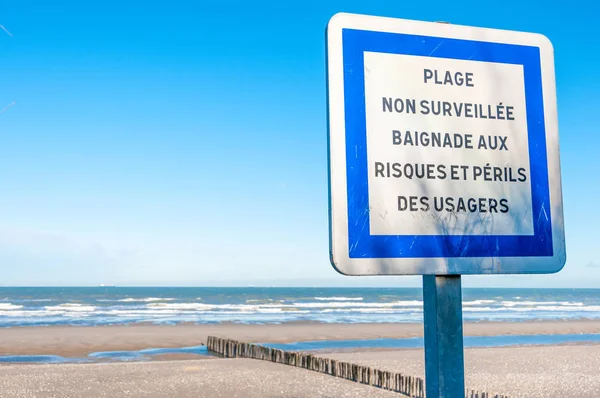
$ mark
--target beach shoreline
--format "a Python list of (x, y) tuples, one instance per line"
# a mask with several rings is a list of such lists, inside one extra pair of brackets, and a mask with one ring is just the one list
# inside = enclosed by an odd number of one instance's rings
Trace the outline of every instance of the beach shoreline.
[[(137, 324), (106, 326), (50, 326), (36, 327), (26, 326), (0, 329), (0, 355), (57, 355), (67, 358), (84, 357), (93, 352), (120, 351), (134, 351), (152, 348), (171, 348), (192, 347), (204, 345), (209, 335), (256, 343), (288, 343), (308, 341), (418, 338), (423, 336), (423, 325), (419, 323), (378, 323), (344, 324), (304, 322), (294, 322), (278, 324), (238, 324), (232, 323), (210, 324), (183, 324), (171, 325)], [(584, 320), (578, 321), (481, 322), (464, 324), (464, 336), (558, 335), (573, 334), (600, 334), (600, 321)]]
[[(0, 328), (0, 355), (57, 355), (65, 358), (88, 359), (88, 363), (17, 363), (8, 361), (0, 365), (0, 392), (6, 397), (17, 397), (25, 386), (38, 396), (79, 396), (79, 385), (94, 386), (88, 396), (100, 396), (108, 391), (116, 393), (126, 388), (135, 396), (144, 396), (149, 390), (167, 396), (233, 397), (294, 396), (317, 396), (330, 397), (332, 389), (338, 390), (338, 396), (397, 396), (389, 392), (330, 376), (290, 366), (252, 359), (222, 359), (204, 354), (167, 353), (122, 361), (115, 357), (88, 357), (89, 353), (138, 351), (153, 348), (174, 348), (202, 346), (210, 335), (248, 342), (279, 344), (313, 341), (355, 340), (419, 338), (423, 335), (423, 324), (331, 324), (308, 322), (296, 322), (281, 324), (189, 324), (169, 325), (135, 324), (115, 326), (64, 326)], [(467, 388), (522, 397), (540, 398), (550, 396), (589, 397), (600, 390), (600, 380), (596, 375), (600, 352), (600, 344), (584, 344), (570, 343), (533, 346), (485, 347), (465, 347), (465, 372)], [(340, 349), (332, 348), (318, 351), (319, 356), (419, 377), (424, 377), (423, 348), (370, 348)], [(600, 321), (536, 321), (532, 322), (492, 322), (464, 324), (464, 336), (572, 335), (577, 334), (600, 335)], [(254, 395), (247, 395), (248, 386), (252, 386)]]
[[(22, 397), (25, 390), (34, 396), (58, 396), (63, 397), (86, 396), (119, 396), (126, 389), (131, 396), (147, 396), (151, 392), (159, 396), (223, 398), (228, 397), (261, 398), (267, 396), (326, 397), (337, 396), (358, 397), (363, 396), (382, 397), (399, 395), (384, 390), (297, 367), (253, 359), (188, 358), (164, 357), (153, 361), (120, 363), (51, 364), (24, 365), (20, 364), (8, 364), (0, 366), (0, 391), (3, 397)], [(477, 348), (465, 348), (465, 388), (505, 394), (511, 397), (538, 398), (555, 397), (595, 397), (600, 389), (600, 380), (597, 376), (597, 368), (600, 355), (600, 345), (588, 346), (566, 346)], [(423, 378), (424, 374), (423, 349), (397, 349), (393, 350), (358, 350), (353, 352), (323, 353), (319, 356)], [(81, 385), (86, 385), (86, 394), (82, 395)]]

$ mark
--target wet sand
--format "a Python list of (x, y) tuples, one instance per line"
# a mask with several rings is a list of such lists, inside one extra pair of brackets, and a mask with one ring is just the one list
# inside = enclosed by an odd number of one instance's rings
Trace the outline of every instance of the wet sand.
[[(204, 344), (208, 335), (231, 338), (240, 341), (282, 343), (301, 341), (322, 340), (395, 338), (423, 337), (423, 324), (331, 324), (309, 323), (288, 323), (279, 325), (252, 325), (230, 324), (204, 325), (147, 325), (81, 327), (71, 326), (43, 327), (25, 327), (0, 329), (0, 355), (59, 355), (65, 357), (83, 357), (92, 352), (105, 351), (131, 351), (149, 348), (173, 348), (195, 346)], [(551, 321), (545, 322), (501, 323), (465, 323), (464, 328), (465, 335), (476, 336), (549, 334), (600, 333), (600, 321), (580, 321), (570, 322)]]
[[(213, 398), (238, 397), (291, 397), (298, 398), (321, 397), (397, 397), (401, 395), (315, 372), (289, 366), (251, 359), (220, 359), (208, 357), (204, 360), (187, 360), (97, 364), (11, 365), (0, 366), (0, 396), (8, 398), (17, 397), (112, 397), (120, 396), (141, 397), (209, 397)], [(598, 397), (600, 390), (600, 377), (596, 376), (600, 363), (600, 345), (581, 346), (485, 348), (465, 349), (466, 387), (482, 391), (507, 394), (511, 397), (537, 398), (560, 397)], [(379, 350), (347, 353), (329, 353), (323, 356), (392, 371), (423, 377), (423, 350)]]
[[(219, 359), (182, 353), (158, 355), (146, 362), (77, 364), (28, 365), (6, 364), (0, 366), (0, 397), (110, 397), (114, 396), (233, 397), (383, 397), (399, 395), (326, 375), (288, 366), (250, 359)], [(210, 334), (250, 342), (288, 342), (318, 340), (394, 338), (420, 337), (423, 333), (422, 324), (330, 324), (294, 323), (279, 325), (239, 325), (235, 324), (162, 326), (142, 325), (94, 327), (49, 327), (0, 329), (0, 355), (58, 355), (66, 357), (84, 357), (91, 352), (106, 351), (130, 351), (151, 348), (171, 348), (202, 345)], [(486, 348), (465, 349), (466, 388), (508, 394), (512, 397), (587, 397), (600, 396), (600, 377), (596, 376), (600, 364), (600, 345), (572, 344), (557, 346)], [(423, 351), (418, 349), (386, 350), (327, 351), (318, 355), (416, 376), (424, 375)], [(464, 324), (465, 336), (600, 333), (600, 321), (562, 322), (548, 322)]]

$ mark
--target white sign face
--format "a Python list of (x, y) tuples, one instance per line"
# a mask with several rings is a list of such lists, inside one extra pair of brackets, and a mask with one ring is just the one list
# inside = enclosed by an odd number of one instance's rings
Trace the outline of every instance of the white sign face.
[(352, 275), (551, 273), (559, 271), (566, 261), (559, 156), (553, 54), (552, 46), (544, 36), (534, 34), (338, 13), (330, 21), (327, 31), (328, 68), (331, 259), (334, 266), (341, 273)]

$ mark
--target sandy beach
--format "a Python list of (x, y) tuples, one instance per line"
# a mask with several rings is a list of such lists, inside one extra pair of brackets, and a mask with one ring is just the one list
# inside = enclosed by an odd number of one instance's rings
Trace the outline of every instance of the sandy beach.
[[(559, 346), (512, 347), (494, 348), (465, 348), (465, 384), (467, 388), (476, 390), (507, 394), (511, 397), (538, 398), (600, 397), (600, 378), (597, 371), (600, 366), (600, 345), (566, 345)], [(424, 377), (424, 357), (423, 350), (401, 350), (371, 351), (348, 353), (327, 353), (328, 357), (386, 370)]]
[(279, 397), (310, 398), (314, 397), (347, 398), (371, 397), (375, 398), (398, 397), (398, 394), (373, 388), (368, 386), (297, 368), (248, 359), (213, 359), (205, 361), (178, 361), (143, 363), (91, 364), (69, 365), (13, 365), (0, 367), (0, 394), (3, 398), (88, 397), (124, 397), (223, 398), (270, 398)]
[[(0, 396), (5, 397), (110, 397), (121, 396), (144, 397), (292, 397), (299, 398), (322, 397), (390, 397), (399, 395), (319, 373), (284, 365), (249, 359), (223, 359), (209, 358), (205, 360), (95, 364), (27, 365), (0, 365)], [(465, 372), (467, 388), (507, 394), (511, 397), (537, 398), (560, 397), (596, 397), (600, 389), (600, 378), (596, 375), (600, 363), (600, 345), (588, 346), (478, 348), (465, 350)], [(423, 350), (389, 350), (345, 353), (327, 353), (328, 357), (421, 377), (424, 373)]]
[[(156, 355), (146, 362), (75, 364), (5, 364), (0, 367), (0, 396), (5, 397), (98, 397), (103, 396), (248, 397), (386, 397), (392, 393), (306, 370), (250, 359), (221, 359), (188, 354)], [(59, 355), (65, 357), (84, 357), (93, 352), (104, 351), (130, 351), (151, 348), (173, 348), (202, 345), (210, 335), (257, 343), (280, 343), (321, 340), (421, 337), (422, 324), (333, 324), (289, 323), (277, 325), (247, 325), (233, 324), (161, 326), (148, 324), (123, 326), (76, 327), (71, 326), (6, 328), (0, 330), (0, 355)], [(600, 363), (600, 345), (571, 344), (558, 346), (531, 346), (492, 348), (466, 348), (465, 353), (466, 387), (518, 397), (596, 397), (600, 391), (600, 379), (596, 376)], [(357, 349), (350, 351), (325, 351), (318, 355), (415, 376), (424, 377), (423, 349)], [(600, 333), (600, 321), (553, 322), (497, 323), (466, 323), (464, 329), (467, 336)]]
[[(266, 343), (282, 343), (302, 341), (356, 339), (399, 338), (423, 337), (423, 324), (334, 324), (312, 323), (287, 323), (266, 325), (226, 324), (198, 325), (184, 324), (174, 326), (142, 324), (138, 325), (82, 327), (70, 326), (32, 327), (5, 328), (0, 330), (0, 355), (58, 355), (66, 357), (77, 357), (84, 356), (92, 352), (104, 351), (137, 350), (149, 348), (169, 348), (195, 346), (204, 344), (208, 335), (213, 335), (247, 342)], [(467, 336), (521, 335), (542, 334), (587, 334), (600, 333), (600, 321), (547, 321), (549, 322), (491, 323), (465, 323), (463, 333)]]

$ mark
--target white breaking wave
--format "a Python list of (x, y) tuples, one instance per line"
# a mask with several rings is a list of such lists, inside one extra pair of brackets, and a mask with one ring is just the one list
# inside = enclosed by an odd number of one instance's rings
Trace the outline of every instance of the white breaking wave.
[(200, 311), (213, 309), (218, 308), (232, 308), (227, 305), (205, 304), (201, 303), (152, 303), (147, 305), (148, 308), (159, 309), (187, 310), (193, 310)]
[[(569, 306), (539, 306), (534, 309), (538, 311), (556, 311), (577, 312), (581, 311), (584, 312), (600, 312), (600, 306), (575, 306), (577, 307)], [(526, 310), (524, 309), (518, 309), (521, 310)]]
[(324, 301), (361, 301), (364, 299), (361, 297), (354, 297), (356, 298), (350, 297), (340, 297), (334, 296), (332, 297), (314, 297), (315, 300)]
[(85, 305), (74, 303), (66, 303), (53, 306), (45, 306), (44, 308), (49, 311), (66, 312), (91, 312), (95, 311), (96, 307), (95, 306)]
[(57, 311), (34, 310), (14, 310), (8, 311), (0, 310), (0, 316), (13, 317), (30, 317), (34, 318), (38, 317), (50, 317), (62, 314), (55, 312)]
[(281, 303), (285, 301), (283, 300), (275, 300), (268, 298), (270, 299), (248, 299), (244, 302), (249, 303), (268, 303), (277, 302)]
[[(93, 296), (81, 301), (51, 298), (23, 298), (7, 297), (0, 301), (0, 325), (53, 324), (84, 324), (127, 323), (146, 321), (159, 323), (232, 321), (237, 322), (284, 322), (298, 320), (329, 322), (414, 322), (422, 319), (423, 302), (416, 295), (402, 300), (403, 296), (394, 295), (373, 297), (366, 293), (347, 292), (357, 296), (331, 295), (324, 293), (318, 297), (311, 296), (282, 298), (281, 296), (265, 297), (261, 295), (251, 294), (227, 298), (217, 298), (205, 297), (206, 302), (196, 295), (188, 298), (156, 297), (144, 297), (143, 294), (161, 294), (178, 295), (171, 292), (141, 293), (134, 297), (135, 292), (116, 296), (103, 295), (98, 298)], [(526, 295), (522, 298), (493, 295), (479, 299), (471, 298), (462, 302), (466, 320), (549, 319), (600, 319), (600, 299), (568, 295)], [(34, 301), (52, 301), (49, 303), (31, 303)]]
[[(157, 309), (153, 310), (147, 309), (145, 310), (112, 310), (104, 312), (98, 312), (97, 315), (106, 315), (120, 317), (129, 317), (164, 316), (162, 317), (171, 315), (176, 316), (181, 316), (198, 315), (198, 311), (186, 311), (170, 309)], [(200, 312), (202, 316), (207, 315), (240, 315), (240, 311), (209, 311)]]
[(474, 300), (472, 301), (465, 301), (464, 300), (463, 305), (468, 306), (475, 305), (492, 304), (496, 302), (496, 300)]
[[(415, 309), (411, 309), (405, 308), (401, 309), (387, 308), (359, 308), (354, 311), (361, 313), (378, 313), (401, 314), (408, 314), (415, 313)], [(420, 313), (420, 311), (417, 311), (416, 313)]]
[(519, 307), (471, 307), (463, 308), (463, 311), (468, 312), (537, 312), (543, 311), (554, 312), (600, 312), (600, 306), (582, 306), (543, 305), (539, 306), (535, 306), (527, 308)]
[(300, 308), (360, 308), (365, 307), (378, 308), (401, 307), (418, 307), (422, 306), (422, 301), (412, 300), (407, 300), (405, 301), (401, 301), (382, 303), (356, 302), (331, 302), (309, 303), (294, 303), (293, 306)]
[(584, 306), (584, 303), (578, 302), (572, 302), (550, 301), (502, 301), (501, 303), (504, 307), (527, 306), (550, 305), (573, 306)]
[(16, 305), (9, 303), (0, 303), (0, 310), (15, 310), (23, 308), (23, 306), (21, 305)]
[(416, 308), (409, 308), (403, 307), (405, 308), (353, 308), (349, 311), (344, 309), (325, 309), (318, 312), (321, 314), (325, 314), (329, 313), (333, 314), (338, 313), (367, 313), (365, 314), (374, 313), (402, 314), (421, 313), (420, 309)]
[(169, 301), (173, 301), (177, 299), (173, 298), (163, 298), (150, 297), (146, 298), (128, 298), (117, 300), (119, 302), (152, 302)]
[(155, 309), (166, 309), (184, 311), (198, 311), (200, 312), (213, 310), (233, 310), (241, 312), (260, 312), (264, 313), (273, 312), (281, 312), (306, 311), (319, 309), (344, 309), (353, 310), (357, 309), (380, 308), (395, 308), (399, 309), (406, 308), (420, 308), (423, 302), (414, 300), (415, 301), (400, 301), (388, 303), (341, 302), (316, 302), (285, 304), (217, 304), (195, 303), (151, 303), (146, 305), (146, 308)]

